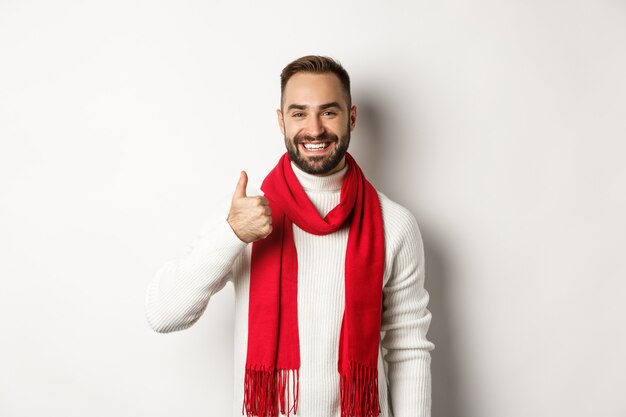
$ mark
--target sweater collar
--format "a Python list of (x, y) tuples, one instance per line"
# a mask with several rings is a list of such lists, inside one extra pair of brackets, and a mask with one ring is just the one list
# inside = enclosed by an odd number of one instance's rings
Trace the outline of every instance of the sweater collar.
[(319, 176), (307, 173), (303, 171), (293, 162), (291, 163), (294, 173), (305, 191), (341, 191), (342, 184), (348, 169), (347, 160), (345, 166), (338, 172), (325, 176)]

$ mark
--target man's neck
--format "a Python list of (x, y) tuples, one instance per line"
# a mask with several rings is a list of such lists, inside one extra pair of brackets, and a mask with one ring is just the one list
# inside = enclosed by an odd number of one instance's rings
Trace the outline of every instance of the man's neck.
[(305, 191), (322, 191), (327, 192), (340, 191), (344, 179), (348, 169), (347, 165), (344, 160), (343, 167), (336, 171), (336, 172), (325, 175), (314, 175), (301, 170), (295, 163), (291, 162), (294, 173)]

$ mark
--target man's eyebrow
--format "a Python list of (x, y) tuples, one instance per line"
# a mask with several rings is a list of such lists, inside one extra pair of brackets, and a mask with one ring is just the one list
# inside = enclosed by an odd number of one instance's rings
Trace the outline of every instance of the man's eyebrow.
[(329, 102), (331, 103), (326, 103), (319, 106), (322, 110), (330, 108), (335, 107), (339, 109), (341, 108), (340, 104), (337, 102)]
[(296, 109), (300, 110), (304, 110), (309, 107), (305, 105), (295, 104), (290, 104), (287, 109), (287, 110)]
[[(331, 102), (323, 104), (319, 105), (320, 110), (324, 110), (330, 108), (336, 108), (340, 109), (341, 105), (337, 102)], [(309, 106), (307, 105), (295, 104), (290, 104), (287, 109), (287, 111), (294, 109), (300, 110), (304, 110), (309, 108)]]

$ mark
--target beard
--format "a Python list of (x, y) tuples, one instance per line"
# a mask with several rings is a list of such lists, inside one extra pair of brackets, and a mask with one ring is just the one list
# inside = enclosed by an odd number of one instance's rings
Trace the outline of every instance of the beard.
[[(304, 172), (315, 175), (322, 175), (327, 173), (335, 168), (340, 163), (348, 149), (350, 138), (350, 130), (348, 129), (346, 134), (340, 137), (334, 134), (326, 132), (316, 137), (308, 135), (297, 135), (293, 138), (288, 138), (285, 134), (285, 143), (290, 160)], [(303, 157), (299, 146), (301, 143), (313, 141), (333, 142), (335, 145), (333, 150), (329, 155), (325, 155)]]

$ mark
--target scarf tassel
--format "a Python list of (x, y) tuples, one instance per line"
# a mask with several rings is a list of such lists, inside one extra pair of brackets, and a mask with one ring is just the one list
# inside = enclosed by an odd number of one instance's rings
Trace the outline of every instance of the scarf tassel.
[(289, 416), (297, 413), (299, 384), (299, 374), (298, 369), (281, 369), (275, 370), (258, 366), (246, 369), (244, 383), (244, 401), (242, 413), (249, 417), (277, 417), (279, 410), (281, 415)]
[(349, 375), (340, 375), (340, 391), (341, 413), (341, 417), (375, 417), (380, 415), (380, 409), (378, 391), (378, 373), (377, 368), (367, 367), (351, 360)]

